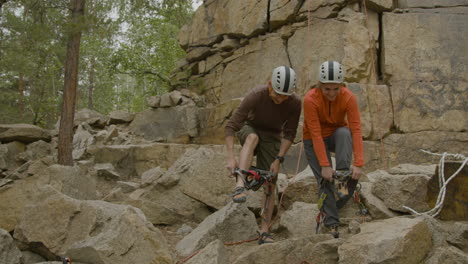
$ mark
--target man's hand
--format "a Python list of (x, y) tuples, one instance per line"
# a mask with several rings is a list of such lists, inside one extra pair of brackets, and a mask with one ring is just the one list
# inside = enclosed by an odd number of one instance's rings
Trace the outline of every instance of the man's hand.
[(359, 167), (353, 166), (352, 172), (353, 171), (352, 175), (352, 179), (357, 180), (359, 180), (363, 173), (363, 171), (361, 167)]
[(274, 173), (278, 173), (280, 168), (280, 161), (277, 159), (276, 158), (270, 166), (270, 171)]
[(234, 156), (231, 156), (227, 158), (227, 163), (226, 167), (230, 173), (229, 177), (230, 176), (234, 176), (234, 169), (239, 167), (238, 162)]
[(334, 171), (332, 167), (322, 167), (321, 173), (322, 175), (322, 177), (331, 182), (333, 180), (332, 176), (333, 176)]

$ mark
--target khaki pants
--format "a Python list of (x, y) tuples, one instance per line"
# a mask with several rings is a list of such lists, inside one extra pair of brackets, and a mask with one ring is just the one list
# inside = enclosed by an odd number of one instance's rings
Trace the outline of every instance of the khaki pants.
[(277, 138), (269, 135), (265, 135), (256, 131), (252, 126), (248, 125), (244, 125), (244, 127), (236, 134), (242, 146), (244, 144), (246, 139), (249, 134), (255, 134), (259, 137), (259, 141), (255, 150), (254, 153), (257, 157), (256, 167), (263, 170), (270, 170), (271, 165), (275, 159), (279, 152), (281, 141)]

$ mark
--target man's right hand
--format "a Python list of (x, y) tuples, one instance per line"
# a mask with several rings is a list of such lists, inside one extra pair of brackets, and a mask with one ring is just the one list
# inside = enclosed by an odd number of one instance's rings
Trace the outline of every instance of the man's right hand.
[(228, 157), (227, 161), (227, 165), (226, 167), (230, 173), (229, 177), (230, 176), (234, 176), (234, 169), (239, 167), (236, 158), (232, 156), (233, 157)]
[(331, 182), (333, 179), (332, 177), (334, 172), (332, 167), (322, 167), (321, 173), (322, 177)]

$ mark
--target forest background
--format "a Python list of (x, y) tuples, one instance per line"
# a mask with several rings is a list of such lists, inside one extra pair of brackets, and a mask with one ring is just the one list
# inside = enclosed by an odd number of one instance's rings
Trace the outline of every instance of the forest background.
[(124, 110), (130, 112), (142, 111), (146, 107), (145, 97), (162, 94), (170, 90), (170, 75), (185, 53), (178, 44), (177, 36), (180, 28), (190, 20), (195, 8), (200, 4), (202, 0), (104, 0), (86, 1), (83, 18), (77, 24), (70, 21), (70, 0), (0, 0), (0, 123), (25, 123), (37, 125), (46, 128), (52, 128), (61, 116), (65, 73), (64, 68), (66, 57), (68, 36), (71, 31), (82, 31), (79, 53), (79, 71), (76, 93), (76, 109), (87, 108), (106, 114), (114, 110)]

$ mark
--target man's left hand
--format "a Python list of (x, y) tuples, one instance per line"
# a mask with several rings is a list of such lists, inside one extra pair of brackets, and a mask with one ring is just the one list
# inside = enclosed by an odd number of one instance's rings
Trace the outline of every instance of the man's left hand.
[(270, 171), (274, 173), (278, 173), (280, 168), (280, 161), (277, 159), (276, 158), (270, 166)]
[(353, 166), (353, 168), (352, 179), (357, 180), (359, 180), (363, 173), (363, 171), (361, 167), (359, 167)]

